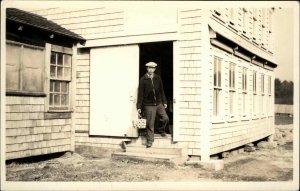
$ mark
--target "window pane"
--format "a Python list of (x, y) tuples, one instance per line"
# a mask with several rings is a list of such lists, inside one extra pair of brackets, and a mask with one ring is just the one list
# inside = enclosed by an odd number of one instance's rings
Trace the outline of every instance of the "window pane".
[(20, 90), (19, 77), (20, 73), (19, 72), (20, 64), (19, 62), (20, 58), (20, 54), (21, 48), (19, 45), (7, 44), (6, 49), (6, 89), (9, 90)]
[(67, 93), (68, 91), (68, 83), (66, 82), (61, 82), (61, 92), (63, 92)]
[(234, 96), (234, 92), (230, 91), (230, 112), (232, 115), (233, 111), (233, 106)]
[(232, 77), (232, 88), (235, 88), (235, 69), (233, 65), (233, 69), (232, 72), (233, 70)]
[(64, 77), (70, 79), (71, 77), (71, 68), (66, 68), (65, 66), (64, 71)]
[(217, 91), (218, 90), (214, 89), (213, 100), (213, 115), (216, 116), (217, 116)]
[(217, 72), (217, 68), (216, 57), (214, 60), (214, 86), (218, 85), (216, 84), (217, 82), (217, 74), (216, 76)]
[(54, 104), (57, 106), (61, 105), (60, 104), (60, 94), (54, 94)]
[(73, 58), (69, 55), (64, 55), (64, 66), (71, 66), (71, 58)]
[(54, 90), (54, 86), (55, 82), (54, 81), (50, 81), (50, 92), (53, 92)]
[(49, 98), (49, 103), (51, 107), (53, 104), (53, 93), (50, 93)]
[(218, 66), (218, 87), (221, 87), (221, 63), (219, 59)]
[(56, 92), (60, 92), (60, 82), (55, 82), (55, 86), (53, 87), (55, 87), (54, 91)]
[(69, 95), (63, 94), (61, 96), (61, 105), (68, 105), (68, 98), (67, 100), (68, 96)]
[(51, 53), (51, 59), (50, 63), (52, 64), (56, 64), (56, 53), (52, 52)]
[(230, 64), (229, 77), (229, 87), (232, 88), (232, 68)]
[(57, 67), (57, 78), (59, 78), (63, 77), (63, 67)]
[(57, 65), (63, 65), (63, 54), (59, 53), (57, 53)]
[(56, 67), (54, 66), (50, 66), (50, 76), (52, 77), (56, 77)]

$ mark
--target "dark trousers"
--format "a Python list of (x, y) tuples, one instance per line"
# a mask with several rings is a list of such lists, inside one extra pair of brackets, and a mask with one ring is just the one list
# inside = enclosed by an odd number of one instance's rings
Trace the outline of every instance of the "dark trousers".
[(165, 129), (168, 124), (169, 120), (168, 116), (163, 105), (161, 104), (160, 104), (156, 106), (144, 106), (144, 113), (146, 117), (147, 120), (146, 125), (146, 138), (148, 143), (150, 143), (154, 142), (154, 130), (156, 115), (157, 115), (160, 121), (161, 126), (159, 126), (158, 132), (160, 133), (165, 132)]

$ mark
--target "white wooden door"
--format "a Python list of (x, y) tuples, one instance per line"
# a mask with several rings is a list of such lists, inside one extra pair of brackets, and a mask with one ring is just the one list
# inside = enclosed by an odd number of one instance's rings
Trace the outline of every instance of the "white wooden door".
[(133, 128), (132, 121), (137, 117), (136, 104), (139, 75), (138, 76), (139, 68), (139, 49), (138, 45), (130, 45), (126, 46), (120, 46), (96, 48), (91, 49), (90, 56), (90, 134), (93, 135), (116, 136), (126, 137), (137, 137), (137, 130)]

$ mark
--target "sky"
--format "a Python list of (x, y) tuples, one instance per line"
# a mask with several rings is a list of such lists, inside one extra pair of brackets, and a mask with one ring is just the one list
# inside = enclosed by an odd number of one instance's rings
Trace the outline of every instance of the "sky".
[[(295, 35), (299, 35), (294, 30), (296, 20), (293, 14), (293, 9), (289, 8), (283, 8), (281, 9), (275, 9), (274, 18), (274, 28), (275, 58), (277, 62), (278, 66), (275, 70), (275, 77), (280, 79), (281, 81), (285, 80), (290, 81), (294, 81), (294, 69), (296, 69), (294, 65), (297, 60), (293, 57), (295, 56), (294, 47), (294, 43), (299, 43), (299, 39), (297, 40), (295, 39)], [(296, 21), (299, 22), (299, 19)]]

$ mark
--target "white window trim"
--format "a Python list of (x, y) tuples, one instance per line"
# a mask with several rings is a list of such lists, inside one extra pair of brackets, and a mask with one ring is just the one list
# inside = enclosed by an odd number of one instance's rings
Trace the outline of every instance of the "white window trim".
[(228, 67), (229, 65), (228, 72), (230, 72), (230, 65), (231, 63), (234, 64), (234, 82), (235, 88), (234, 86), (233, 107), (233, 111), (234, 112), (230, 113), (230, 90), (229, 78), (229, 74), (228, 77), (228, 88), (229, 86), (228, 93), (228, 111), (229, 111), (228, 122), (234, 122), (239, 120), (238, 109), (238, 66), (235, 60), (234, 61), (234, 56), (233, 54), (229, 60)]
[[(256, 90), (255, 92), (253, 91), (254, 87), (252, 87), (252, 115), (252, 119), (258, 119), (259, 117), (259, 101), (258, 84), (258, 75), (259, 73), (257, 69), (253, 68), (252, 73), (252, 86), (254, 85), (253, 78), (254, 80), (254, 72), (256, 72), (256, 79), (255, 79)], [(255, 105), (254, 102), (254, 98), (255, 100)], [(255, 110), (254, 108), (255, 106)]]
[[(265, 118), (267, 116), (266, 113), (266, 92), (265, 94), (266, 87), (266, 83), (265, 76), (266, 76), (264, 72), (262, 72), (264, 71), (260, 72), (260, 96), (261, 102), (260, 104), (262, 108), (261, 109), (260, 116), (261, 118)], [(264, 79), (262, 83), (262, 77), (263, 75), (263, 79)], [(262, 87), (263, 84), (263, 89)]]
[[(249, 68), (245, 65), (249, 63), (245, 63), (245, 61), (240, 60), (241, 62), (241, 95), (240, 93), (241, 97), (241, 120), (249, 120)], [(243, 90), (243, 70), (246, 69), (246, 91)], [(243, 110), (244, 105), (243, 104), (243, 94), (245, 94), (245, 113)]]
[[(60, 46), (54, 45), (53, 45), (46, 43), (46, 47), (45, 62), (45, 87), (44, 91), (47, 93), (45, 104), (45, 112), (50, 113), (58, 113), (73, 112), (73, 105), (74, 103), (72, 101), (72, 88), (74, 80), (74, 73), (73, 71), (75, 66), (74, 63), (73, 53), (72, 48), (68, 48)], [(68, 54), (72, 56), (71, 63), (71, 78), (69, 82), (68, 91), (69, 98), (68, 99), (68, 109), (64, 110), (60, 110), (50, 109), (50, 103), (49, 99), (50, 95), (50, 80), (52, 80), (51, 75), (50, 77), (51, 53), (52, 51), (61, 53), (66, 54)], [(62, 80), (60, 81), (64, 81), (66, 80)]]
[[(225, 93), (224, 95), (225, 87), (225, 77), (224, 72), (226, 69), (224, 62), (225, 64), (225, 58), (224, 60), (225, 55), (222, 51), (217, 49), (218, 48), (213, 47), (212, 50), (212, 57), (213, 73), (214, 75), (214, 57), (217, 57), (221, 59), (221, 90), (222, 88), (220, 95), (220, 101), (219, 99), (220, 105), (218, 106), (220, 106), (219, 110), (220, 112), (218, 116), (214, 116), (214, 115), (212, 112), (212, 123), (224, 123), (225, 121)], [(213, 91), (214, 89), (214, 82), (213, 84)], [(213, 101), (212, 102), (214, 105)], [(213, 110), (211, 111), (213, 112)]]

